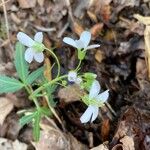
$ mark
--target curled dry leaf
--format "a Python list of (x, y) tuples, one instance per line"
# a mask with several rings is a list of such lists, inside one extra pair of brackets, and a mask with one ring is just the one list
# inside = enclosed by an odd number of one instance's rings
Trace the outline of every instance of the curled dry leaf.
[(124, 136), (121, 140), (120, 138), (120, 142), (123, 144), (118, 144), (113, 147), (112, 150), (116, 150), (120, 149), (125, 150), (135, 150), (133, 138), (128, 136)]
[(94, 25), (90, 30), (91, 33), (93, 38), (95, 39), (97, 37), (97, 35), (98, 37), (101, 32), (103, 28), (104, 24), (102, 23), (98, 23)]
[[(144, 140), (145, 136), (148, 136), (149, 134), (150, 118), (150, 112), (142, 107), (143, 108), (137, 108), (141, 106), (141, 100), (139, 105), (138, 103), (137, 106), (133, 106), (128, 108), (124, 113), (122, 117), (115, 135), (113, 138), (112, 143), (113, 147), (116, 145), (120, 144), (120, 142), (122, 143), (122, 148), (123, 146), (124, 150), (128, 150), (127, 147), (132, 150), (137, 149), (135, 150), (140, 150), (141, 147), (144, 147)], [(119, 142), (117, 141), (121, 141)]]
[(11, 103), (11, 99), (10, 101), (9, 99), (4, 97), (0, 97), (0, 125), (2, 125), (6, 117), (12, 110), (14, 106), (12, 102)]
[(140, 22), (144, 24), (145, 25), (146, 25), (144, 33), (145, 47), (146, 54), (145, 52), (145, 54), (148, 71), (148, 76), (150, 80), (150, 17), (144, 17), (138, 14), (135, 14), (134, 17), (135, 18)]
[(41, 124), (41, 128), (43, 129), (41, 132), (41, 134), (39, 142), (35, 143), (36, 142), (32, 142), (33, 146), (37, 149), (35, 150), (52, 150), (50, 149), (59, 150), (87, 150), (87, 147), (86, 146), (82, 144), (78, 141), (70, 134), (66, 134), (62, 132), (57, 128), (54, 128), (54, 127), (43, 124)]
[(24, 143), (19, 142), (21, 141), (15, 140), (14, 142), (10, 140), (4, 138), (0, 138), (0, 150), (27, 150), (27, 145)]
[(104, 53), (102, 51), (98, 50), (97, 51), (95, 55), (95, 58), (100, 64), (102, 61), (105, 57)]

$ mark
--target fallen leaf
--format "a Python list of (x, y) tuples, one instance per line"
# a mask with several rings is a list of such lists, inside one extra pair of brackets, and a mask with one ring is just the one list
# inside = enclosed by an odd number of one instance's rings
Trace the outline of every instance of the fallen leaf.
[(105, 57), (103, 52), (99, 50), (98, 49), (95, 55), (95, 58), (100, 64), (102, 61)]
[(10, 102), (12, 101), (4, 97), (0, 97), (0, 125), (2, 125), (6, 117), (12, 110), (14, 106), (12, 102)]
[(74, 16), (80, 19), (82, 19), (85, 13), (85, 9), (86, 9), (92, 4), (90, 3), (94, 1), (92, 0), (81, 0), (83, 1), (78, 1), (77, 6), (74, 11)]
[(114, 4), (120, 6), (124, 8), (125, 7), (129, 6), (134, 7), (135, 6), (139, 6), (140, 2), (140, 0), (113, 0)]
[(49, 59), (49, 58), (46, 57), (44, 62), (45, 64), (44, 63), (45, 66), (44, 75), (47, 80), (50, 81), (52, 80), (51, 68), (52, 66), (51, 67), (51, 63)]
[(120, 138), (120, 142), (121, 142), (123, 146), (123, 150), (135, 150), (134, 144), (134, 140), (133, 137), (125, 136), (121, 139)]
[(101, 32), (103, 28), (104, 24), (102, 23), (98, 23), (93, 26), (92, 27), (90, 30), (91, 33), (93, 38), (96, 38), (98, 35), (99, 37), (99, 35)]
[(40, 140), (39, 141), (35, 143), (36, 142), (32, 142), (33, 146), (37, 149), (35, 150), (52, 150), (50, 149), (59, 150), (83, 150), (83, 149), (87, 150), (87, 147), (86, 146), (82, 144), (73, 137), (70, 133), (68, 134), (63, 133), (62, 131), (57, 128), (57, 129), (51, 126), (43, 124), (41, 124), (41, 128), (43, 129), (41, 132)]
[(108, 146), (105, 145), (107, 144), (102, 144), (98, 146), (91, 149), (89, 150), (109, 150)]
[(147, 70), (146, 63), (144, 59), (138, 58), (136, 64), (136, 78), (139, 79), (146, 79), (147, 75)]
[(95, 14), (92, 12), (88, 10), (87, 13), (91, 20), (95, 22), (96, 24), (98, 21), (96, 14)]
[(44, 5), (44, 1), (46, 0), (37, 0), (38, 4), (42, 7)]
[(84, 29), (80, 24), (75, 21), (74, 23), (73, 21), (73, 31), (80, 36), (80, 35), (84, 30)]
[[(138, 150), (141, 146), (142, 148), (144, 144), (144, 137), (147, 135), (149, 135), (149, 132), (148, 132), (150, 124), (150, 113), (148, 109), (144, 108), (144, 107), (141, 103), (141, 98), (138, 103), (134, 106), (130, 107), (125, 111), (120, 120), (117, 131), (116, 132), (114, 137), (113, 138), (112, 142), (111, 142), (114, 146), (119, 144), (121, 143), (123, 144), (121, 144), (124, 149), (125, 150), (130, 150), (128, 149), (134, 150), (134, 149)], [(143, 100), (142, 103), (145, 103)], [(147, 108), (148, 107), (149, 105), (147, 104)], [(114, 150), (116, 150), (115, 148)], [(135, 99), (134, 100), (135, 102)]]
[(27, 150), (27, 145), (26, 144), (21, 142), (17, 140), (14, 141), (14, 142), (10, 140), (4, 138), (0, 138), (0, 150)]
[(100, 9), (100, 13), (104, 21), (107, 22), (110, 20), (111, 14), (111, 9), (110, 5), (102, 5), (104, 6)]
[(21, 20), (19, 19), (15, 13), (11, 13), (11, 15), (10, 15), (12, 20), (17, 24), (20, 24), (21, 22)]
[(72, 84), (74, 85), (70, 85), (65, 88), (60, 89), (58, 93), (58, 97), (62, 100), (60, 101), (63, 102), (66, 104), (77, 101), (80, 101), (81, 97), (84, 93), (85, 92), (81, 89), (80, 88), (77, 84)]
[(18, 0), (19, 4), (20, 7), (24, 9), (30, 8), (34, 8), (36, 5), (36, 0)]
[(145, 25), (150, 25), (150, 17), (145, 16), (147, 17), (137, 14), (132, 15), (135, 16), (133, 17), (137, 19), (137, 20)]
[(110, 123), (108, 118), (107, 118), (103, 120), (102, 123), (101, 130), (101, 134), (103, 141), (104, 141), (108, 140), (110, 128)]

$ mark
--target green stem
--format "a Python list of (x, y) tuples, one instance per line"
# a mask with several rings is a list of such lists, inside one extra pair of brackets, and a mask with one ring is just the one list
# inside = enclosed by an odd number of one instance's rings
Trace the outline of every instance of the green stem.
[(60, 73), (60, 64), (58, 59), (54, 52), (49, 49), (45, 47), (45, 49), (49, 51), (55, 59), (57, 63), (58, 67), (58, 72), (56, 78), (59, 77)]
[(38, 110), (39, 108), (40, 110), (40, 106), (36, 98), (33, 98), (33, 100)]
[(79, 60), (78, 66), (76, 67), (75, 71), (78, 71), (81, 64), (82, 60)]
[(53, 81), (49, 81), (49, 82), (44, 84), (34, 91), (30, 96), (30, 97), (32, 100), (34, 96), (35, 97), (39, 92), (43, 90), (50, 85), (53, 84), (58, 81), (64, 79), (62, 78), (67, 78), (68, 75), (65, 75), (61, 76), (52, 80)]
[[(32, 95), (33, 91), (31, 86), (27, 87), (29, 86), (25, 85), (25, 88), (29, 95)], [(37, 99), (32, 97), (32, 99), (35, 104), (38, 110), (40, 108), (39, 104), (37, 100)], [(30, 98), (30, 97), (29, 96), (29, 98)]]

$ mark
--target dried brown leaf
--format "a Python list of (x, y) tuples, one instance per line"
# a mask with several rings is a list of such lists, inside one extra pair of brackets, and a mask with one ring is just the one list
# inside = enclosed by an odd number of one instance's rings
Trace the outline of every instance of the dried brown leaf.
[(108, 138), (109, 137), (110, 125), (109, 119), (104, 119), (102, 123), (101, 130), (101, 134), (103, 141), (106, 141)]
[(57, 150), (81, 150), (85, 149), (86, 150), (87, 148), (86, 146), (82, 144), (78, 141), (70, 134), (66, 134), (61, 131), (57, 128), (56, 129), (53, 127), (43, 124), (41, 124), (41, 128), (43, 129), (41, 132), (41, 136), (39, 142), (35, 143), (36, 142), (32, 142), (33, 146), (37, 149), (35, 150), (48, 150), (52, 149)]
[(34, 8), (36, 4), (36, 0), (18, 0), (19, 4), (20, 7), (24, 9), (30, 8)]
[(99, 50), (98, 50), (95, 55), (95, 58), (100, 64), (102, 61), (105, 57), (103, 52)]
[(80, 88), (78, 85), (74, 84), (75, 85), (70, 85), (65, 88), (60, 89), (58, 93), (58, 97), (62, 100), (60, 101), (63, 102), (67, 104), (75, 101), (79, 101), (81, 97), (84, 93), (85, 92), (81, 89)]
[(91, 149), (89, 150), (109, 150), (109, 148), (104, 144), (102, 144), (98, 146)]
[(14, 141), (14, 142), (10, 140), (4, 138), (0, 138), (0, 150), (27, 150), (27, 145), (24, 143), (22, 143), (17, 140)]
[(12, 101), (4, 97), (0, 97), (0, 125), (2, 125), (6, 117), (12, 110), (14, 106), (12, 102), (10, 102)]
[(75, 22), (73, 24), (73, 31), (80, 36), (80, 35), (84, 30), (84, 29), (79, 23)]
[(96, 38), (98, 35), (99, 37), (99, 35), (101, 32), (103, 28), (104, 24), (102, 23), (98, 23), (93, 26), (92, 27), (90, 30), (93, 38)]

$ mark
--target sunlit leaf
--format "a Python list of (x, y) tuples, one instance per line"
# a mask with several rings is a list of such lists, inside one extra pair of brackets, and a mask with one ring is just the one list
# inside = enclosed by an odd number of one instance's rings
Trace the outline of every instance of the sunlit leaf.
[(22, 88), (24, 85), (25, 84), (23, 84), (19, 81), (16, 79), (1, 75), (0, 78), (0, 93), (15, 92)]
[(21, 80), (25, 83), (26, 82), (26, 78), (27, 78), (29, 71), (28, 73), (28, 68), (29, 68), (28, 64), (25, 60), (24, 57), (25, 47), (19, 42), (17, 42), (16, 45), (15, 57), (15, 61), (14, 61), (17, 72), (18, 75)]

